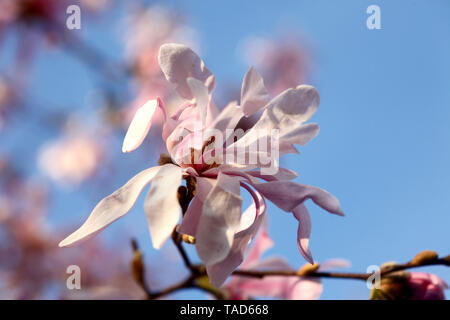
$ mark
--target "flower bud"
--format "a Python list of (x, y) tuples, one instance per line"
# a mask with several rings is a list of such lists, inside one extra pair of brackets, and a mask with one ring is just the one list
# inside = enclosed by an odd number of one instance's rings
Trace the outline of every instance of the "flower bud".
[(414, 265), (421, 265), (426, 264), (435, 260), (438, 259), (438, 253), (434, 251), (430, 250), (426, 250), (419, 253), (415, 256), (411, 262)]
[(308, 263), (304, 265), (297, 271), (297, 275), (300, 276), (307, 276), (317, 271), (320, 266), (316, 261), (314, 264), (310, 264)]

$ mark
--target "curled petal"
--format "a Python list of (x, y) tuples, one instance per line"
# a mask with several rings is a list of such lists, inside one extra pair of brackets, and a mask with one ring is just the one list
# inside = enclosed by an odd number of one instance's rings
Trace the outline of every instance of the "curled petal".
[(150, 100), (137, 110), (135, 114), (129, 127), (123, 142), (122, 151), (125, 153), (133, 151), (139, 147), (147, 135), (150, 129), (151, 125), (151, 121), (159, 102), (156, 100)]
[(180, 167), (170, 164), (168, 164), (161, 167), (161, 168), (154, 178), (148, 194), (145, 200), (144, 207), (149, 227), (153, 245), (156, 249), (160, 248), (165, 241), (171, 234), (179, 219), (179, 206), (177, 194), (177, 190), (180, 185), (182, 177), (182, 170)]
[(273, 181), (255, 185), (258, 191), (259, 191), (267, 198), (283, 210), (288, 212), (291, 211), (300, 204), (309, 199), (310, 199), (316, 204), (331, 213), (343, 216), (344, 214), (340, 206), (339, 200), (325, 190), (312, 186), (305, 185), (289, 181)]
[(191, 77), (201, 81), (208, 87), (209, 93), (215, 88), (215, 79), (213, 75), (196, 53), (188, 47), (182, 44), (168, 43), (170, 44), (165, 44), (160, 47), (158, 59), (160, 66), (167, 80), (176, 85), (176, 88), (181, 97), (191, 100), (194, 96), (187, 82), (187, 78)]
[(219, 173), (217, 183), (208, 195), (204, 203), (202, 214), (199, 220), (196, 236), (196, 248), (200, 258), (207, 265), (216, 263), (224, 259), (228, 254), (232, 245), (234, 235), (239, 227), (241, 212), (242, 199), (240, 195), (240, 180), (221, 173)]
[(302, 203), (293, 210), (294, 217), (299, 221), (297, 236), (297, 242), (299, 250), (302, 255), (308, 262), (312, 264), (314, 263), (312, 255), (309, 248), (309, 242), (311, 230), (311, 220), (310, 215), (306, 207)]
[(83, 225), (77, 230), (58, 244), (61, 247), (73, 245), (94, 235), (102, 230), (110, 224), (126, 214), (134, 205), (143, 188), (148, 185), (162, 167), (152, 167), (139, 173), (131, 179), (122, 187), (110, 195), (99, 202)]

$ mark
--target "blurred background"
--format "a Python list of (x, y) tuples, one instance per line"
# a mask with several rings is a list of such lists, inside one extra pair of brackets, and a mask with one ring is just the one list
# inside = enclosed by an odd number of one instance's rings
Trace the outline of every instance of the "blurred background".
[[(131, 212), (96, 237), (75, 248), (58, 248), (56, 244), (81, 224), (98, 201), (115, 190), (142, 169), (155, 165), (160, 153), (164, 151), (159, 129), (155, 128), (139, 150), (130, 154), (121, 153), (122, 138), (134, 112), (142, 103), (157, 96), (168, 102), (175, 98), (157, 63), (158, 46), (169, 41), (190, 45), (217, 77), (216, 102), (220, 108), (238, 97), (243, 76), (252, 65), (261, 73), (272, 96), (301, 83), (308, 83), (317, 87), (321, 95), (321, 106), (312, 120), (320, 125), (321, 133), (297, 155), (283, 158), (284, 166), (299, 172), (297, 181), (322, 187), (339, 197), (346, 218), (332, 216), (308, 203), (312, 216), (311, 250), (318, 263), (332, 258), (346, 258), (353, 264), (349, 271), (365, 272), (367, 267), (390, 261), (407, 262), (419, 251), (430, 248), (444, 255), (449, 254), (450, 195), (450, 30), (448, 1), (324, 1), (223, 1), (212, 4), (204, 1), (34, 0), (0, 0), (0, 299), (86, 299), (111, 298), (138, 299), (145, 296), (130, 276), (129, 265), (132, 254), (130, 239), (136, 237), (145, 256), (148, 283), (156, 290), (181, 279), (187, 274), (175, 249), (169, 241), (159, 252), (152, 249), (141, 199)], [(296, 246), (296, 224), (290, 216), (269, 203), (269, 231), (276, 244), (266, 255), (282, 256), (296, 269), (305, 263)], [(325, 279), (322, 299), (367, 299), (370, 291), (359, 281)], [(68, 290), (66, 268), (70, 265), (79, 265), (82, 273), (82, 290)], [(70, 30), (66, 28), (67, 6), (77, 4), (81, 9), (81, 29)], [(366, 25), (368, 5), (377, 4), (381, 10), (381, 29), (369, 30)], [(193, 289), (170, 296), (174, 298), (200, 299), (208, 297)], [(449, 272), (443, 267), (423, 268), (450, 282)], [(194, 258), (196, 250), (188, 250)]]

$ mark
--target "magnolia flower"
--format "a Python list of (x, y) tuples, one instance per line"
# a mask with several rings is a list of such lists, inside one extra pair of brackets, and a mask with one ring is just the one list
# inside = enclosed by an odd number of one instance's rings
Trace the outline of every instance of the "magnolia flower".
[(444, 289), (448, 289), (448, 285), (439, 277), (433, 274), (421, 272), (410, 272), (408, 282), (409, 286), (412, 290), (412, 300), (445, 300)]
[(101, 147), (97, 141), (88, 135), (69, 135), (45, 144), (40, 151), (38, 162), (40, 169), (53, 180), (64, 185), (73, 186), (78, 185), (93, 175), (96, 171), (102, 157), (102, 152)]
[[(322, 286), (320, 278), (280, 276), (267, 276), (261, 279), (256, 279), (249, 277), (237, 276), (233, 276), (224, 288), (231, 299), (240, 300), (256, 297), (273, 297), (282, 299), (299, 300), (311, 300), (318, 299), (322, 292)], [(260, 270), (265, 270), (276, 269), (287, 270), (292, 269), (284, 259), (278, 258), (268, 258), (261, 261), (261, 257), (266, 250), (273, 246), (273, 242), (264, 226), (256, 238), (254, 243), (248, 252), (247, 257), (239, 269)], [(349, 267), (349, 262), (342, 259), (333, 259), (327, 261), (318, 268), (319, 272), (334, 267)]]
[[(278, 159), (271, 157), (275, 154), (298, 153), (294, 144), (304, 145), (319, 133), (317, 124), (304, 124), (317, 110), (319, 103), (318, 91), (307, 84), (286, 90), (271, 100), (261, 77), (252, 67), (243, 79), (240, 103), (230, 103), (220, 114), (212, 99), (212, 92), (215, 86), (215, 77), (196, 54), (189, 47), (179, 44), (166, 44), (160, 47), (158, 60), (165, 77), (174, 85), (178, 93), (185, 101), (173, 115), (169, 116), (161, 99), (148, 101), (136, 112), (124, 140), (123, 152), (131, 152), (140, 146), (150, 129), (153, 115), (157, 108), (162, 109), (164, 120), (162, 136), (170, 156), (168, 163), (147, 169), (137, 174), (122, 187), (101, 201), (81, 227), (61, 242), (60, 246), (73, 245), (97, 233), (127, 213), (134, 205), (143, 188), (152, 182), (144, 206), (153, 246), (159, 249), (180, 221), (180, 208), (176, 193), (183, 178), (192, 177), (196, 182), (195, 196), (183, 216), (178, 232), (196, 237), (196, 251), (206, 267), (211, 283), (216, 287), (221, 286), (234, 269), (243, 261), (243, 254), (249, 243), (256, 234), (266, 209), (266, 200), (270, 200), (282, 210), (292, 213), (299, 222), (298, 233), (298, 244), (301, 254), (310, 262), (314, 262), (308, 246), (311, 228), (310, 216), (304, 202), (309, 199), (330, 213), (343, 215), (338, 199), (322, 189), (290, 181), (298, 175), (290, 170), (278, 167)], [(244, 135), (237, 135), (233, 130), (241, 118), (250, 116), (260, 110), (263, 114)], [(252, 205), (241, 215), (242, 199), (241, 188), (249, 193), (253, 200)]]

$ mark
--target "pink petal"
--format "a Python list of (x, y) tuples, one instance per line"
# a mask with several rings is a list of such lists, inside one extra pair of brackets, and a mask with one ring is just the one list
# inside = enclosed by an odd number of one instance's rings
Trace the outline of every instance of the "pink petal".
[(177, 191), (182, 179), (182, 169), (176, 165), (168, 164), (161, 167), (161, 168), (154, 178), (150, 190), (145, 200), (144, 207), (150, 231), (152, 242), (155, 248), (160, 248), (165, 241), (171, 234), (179, 219), (180, 213), (180, 209), (177, 197)]
[(122, 151), (124, 153), (133, 151), (139, 147), (145, 138), (148, 133), (151, 126), (151, 120), (156, 109), (158, 105), (158, 100), (150, 100), (137, 110), (135, 115), (129, 127), (123, 142)]
[[(264, 218), (265, 208), (264, 200), (259, 193), (255, 192), (254, 199), (254, 203), (242, 214), (241, 219), (239, 232), (235, 233), (232, 247), (227, 257), (220, 262), (212, 265), (207, 265), (207, 273), (212, 284), (217, 287), (220, 287), (231, 274), (243, 261), (244, 257), (244, 253), (248, 246), (250, 241), (256, 234)], [(252, 255), (262, 254), (258, 251), (265, 250), (270, 243), (271, 240), (263, 237), (263, 238)], [(257, 259), (247, 257), (246, 262), (241, 266), (244, 267), (249, 264), (256, 263)], [(239, 277), (235, 277), (230, 281), (232, 282)]]
[(291, 211), (300, 204), (309, 199), (324, 209), (331, 213), (343, 216), (343, 213), (338, 199), (326, 191), (317, 187), (305, 185), (289, 181), (274, 181), (272, 182), (267, 182), (256, 185), (257, 190), (261, 192), (264, 196), (286, 212)]
[(178, 229), (179, 232), (193, 236), (197, 235), (196, 234), (198, 224), (202, 212), (203, 204), (206, 198), (209, 193), (214, 187), (217, 181), (218, 180), (206, 178), (198, 177), (196, 179), (196, 195), (189, 206)]
[(216, 129), (224, 132), (228, 129), (234, 129), (241, 118), (244, 116), (242, 108), (238, 106), (236, 102), (232, 102), (228, 104), (216, 118), (212, 124), (210, 128)]
[(208, 90), (204, 83), (194, 78), (190, 77), (187, 79), (187, 83), (195, 99), (196, 103), (196, 109), (201, 125), (200, 129), (204, 128), (206, 124), (207, 109), (209, 102), (209, 95)]
[(203, 61), (199, 58), (197, 54), (188, 47), (181, 44), (168, 43), (170, 44), (165, 44), (160, 47), (158, 59), (160, 66), (167, 80), (176, 85), (176, 88), (181, 97), (191, 100), (194, 96), (190, 88), (187, 83), (187, 78), (191, 77), (201, 81), (208, 87), (208, 91), (211, 92), (215, 86), (215, 79), (209, 69), (205, 66)]
[(285, 143), (296, 144), (304, 146), (315, 137), (319, 134), (319, 126), (314, 123), (307, 123), (309, 124), (302, 125), (294, 129), (287, 132), (282, 136), (281, 135), (279, 139)]
[[(314, 124), (309, 127), (298, 129), (301, 124), (309, 119), (314, 114), (318, 107), (320, 100), (318, 92), (314, 87), (306, 85), (302, 85), (295, 88), (286, 90), (269, 102), (260, 118), (246, 134), (234, 144), (237, 148), (243, 150), (248, 149), (250, 145), (262, 138), (273, 135), (272, 129), (279, 129), (279, 143), (287, 145), (294, 143), (304, 144), (317, 133), (317, 128)], [(233, 145), (228, 146), (233, 148)]]
[(110, 195), (99, 202), (83, 225), (77, 230), (58, 244), (61, 247), (73, 245), (94, 235), (102, 230), (110, 224), (126, 214), (134, 205), (143, 188), (148, 185), (162, 167), (152, 167), (139, 173), (131, 179), (122, 187)]
[[(220, 287), (231, 274), (242, 262), (244, 253), (247, 248), (250, 241), (256, 232), (262, 220), (262, 215), (260, 215), (249, 227), (235, 234), (231, 250), (224, 260), (214, 264), (207, 265), (207, 272), (210, 282), (216, 287)], [(250, 213), (255, 214), (255, 206), (253, 205), (248, 208), (244, 214)]]
[(323, 287), (321, 283), (320, 279), (313, 279), (310, 278), (306, 279), (301, 279), (294, 283), (292, 287), (289, 292), (287, 299), (294, 300), (317, 300), (320, 296), (323, 290)]
[(307, 85), (302, 85), (289, 89), (281, 93), (271, 101), (267, 107), (280, 123), (284, 120), (282, 117), (287, 117), (296, 122), (301, 123), (307, 121), (316, 111), (320, 102), (320, 98), (318, 92), (314, 87)]
[(302, 204), (298, 205), (293, 211), (294, 216), (298, 221), (299, 223), (297, 235), (297, 242), (299, 250), (302, 255), (308, 262), (312, 264), (314, 263), (312, 255), (309, 248), (309, 242), (311, 230), (311, 222), (310, 215), (306, 207)]
[(264, 82), (261, 76), (255, 70), (252, 66), (244, 77), (242, 85), (241, 94), (241, 105), (243, 109), (245, 116), (249, 116), (255, 113), (265, 106), (269, 102), (270, 98), (268, 93), (264, 85)]
[(321, 263), (319, 269), (320, 271), (324, 271), (332, 269), (343, 268), (347, 268), (351, 267), (351, 264), (349, 260), (338, 258), (333, 258), (335, 259), (331, 259), (324, 261), (326, 262)]
[(285, 168), (284, 168), (279, 167), (277, 173), (273, 175), (265, 175), (263, 174), (259, 171), (247, 171), (246, 173), (254, 177), (260, 178), (266, 181), (283, 181), (295, 179), (298, 175), (296, 172)]
[(244, 268), (249, 265), (256, 262), (257, 261), (259, 261), (264, 252), (273, 246), (273, 240), (269, 237), (266, 224), (264, 224), (262, 229), (260, 231), (252, 246), (249, 250), (246, 258), (244, 263), (242, 267)]
[(218, 262), (224, 259), (228, 254), (232, 246), (234, 235), (239, 227), (241, 211), (242, 199), (240, 196), (240, 184), (239, 179), (219, 173), (217, 183), (208, 195), (205, 201), (197, 229), (196, 240), (196, 248), (199, 256), (206, 265), (210, 265)]

